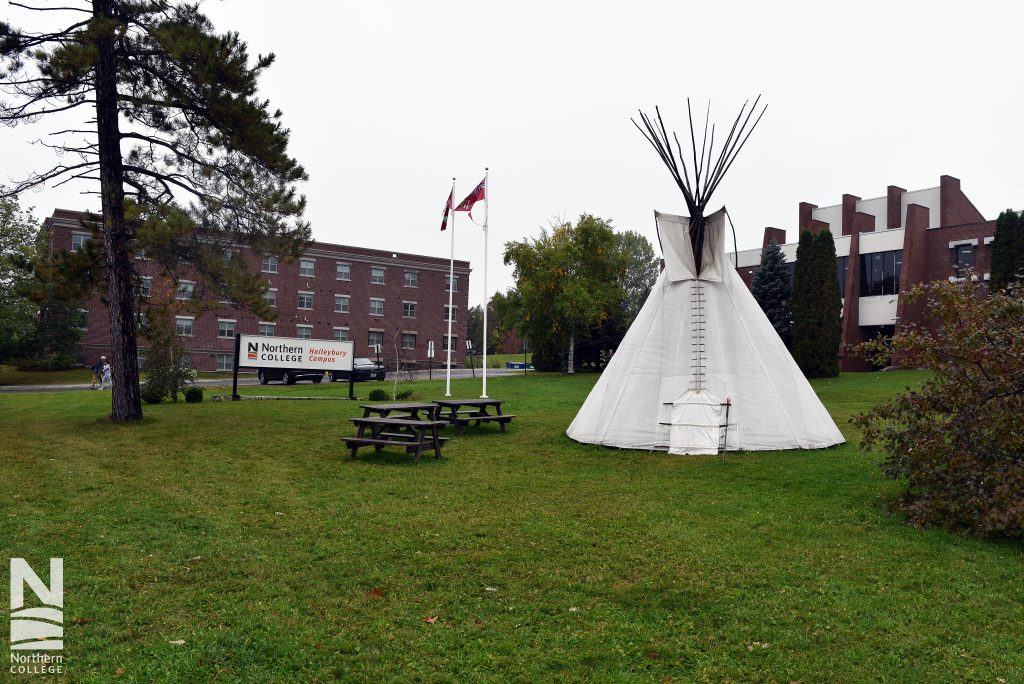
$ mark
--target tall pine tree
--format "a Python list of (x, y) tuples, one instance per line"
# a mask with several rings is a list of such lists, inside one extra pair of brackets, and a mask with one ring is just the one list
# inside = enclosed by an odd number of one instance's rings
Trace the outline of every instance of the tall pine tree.
[(1001, 213), (997, 219), (994, 240), (992, 244), (990, 287), (993, 291), (1004, 289), (1011, 283), (1020, 279), (1024, 273), (1024, 214), (1019, 215), (1013, 209), (1007, 209)]
[(792, 312), (789, 305), (790, 291), (789, 275), (785, 257), (780, 246), (772, 239), (763, 251), (759, 270), (755, 273), (752, 283), (752, 294), (778, 334), (789, 349), (791, 345)]
[[(280, 121), (281, 114), (257, 97), (259, 75), (274, 62), (273, 55), (251, 57), (236, 33), (217, 34), (196, 4), (170, 0), (70, 0), (58, 7), (17, 6), (65, 17), (62, 29), (50, 32), (24, 31), (0, 20), (0, 89), (8, 96), (0, 100), (0, 124), (17, 125), (58, 114), (62, 130), (50, 139), (60, 158), (54, 167), (16, 184), (14, 194), (45, 183), (95, 182), (101, 205), (102, 248), (95, 250), (96, 262), (85, 269), (89, 277), (70, 274), (104, 289), (109, 310), (113, 377), (112, 420), (141, 420), (135, 318), (138, 279), (134, 256), (142, 249), (172, 276), (184, 269), (209, 287), (211, 298), (227, 299), (259, 311), (263, 284), (236, 255), (243, 244), (262, 253), (288, 257), (299, 253), (309, 237), (309, 226), (301, 220), (306, 200), (296, 194), (295, 184), (306, 179), (305, 171), (287, 153), (289, 134)], [(77, 115), (83, 123), (67, 125), (68, 117)]]
[(793, 318), (792, 335), (792, 352), (797, 363), (807, 377), (833, 377), (839, 374), (838, 353), (841, 340), (841, 302), (836, 274), (835, 244), (830, 231), (826, 229), (813, 236), (808, 230), (802, 233), (798, 247), (791, 302)]

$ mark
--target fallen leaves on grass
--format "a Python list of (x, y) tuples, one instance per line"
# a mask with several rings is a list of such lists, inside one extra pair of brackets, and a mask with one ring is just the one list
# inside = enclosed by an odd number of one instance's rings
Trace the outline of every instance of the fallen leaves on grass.
[(760, 642), (756, 641), (746, 645), (748, 651), (753, 651), (756, 649), (767, 649), (770, 644), (766, 642)]
[(121, 667), (119, 667), (115, 669), (115, 676), (120, 676), (124, 674), (125, 672), (125, 668)]
[(438, 621), (438, 617), (433, 615), (428, 615), (423, 618), (423, 622), (425, 623), (432, 624), (436, 623)]
[(378, 599), (384, 597), (384, 593), (380, 588), (374, 588), (369, 591), (365, 594), (369, 598)]
[(171, 640), (167, 643), (174, 645), (183, 645), (186, 643), (185, 640)]

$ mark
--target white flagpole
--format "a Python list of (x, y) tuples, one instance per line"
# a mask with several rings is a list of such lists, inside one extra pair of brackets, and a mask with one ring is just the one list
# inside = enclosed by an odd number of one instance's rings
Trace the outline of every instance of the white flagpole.
[(451, 397), (451, 383), (452, 345), (452, 316), (451, 316), (453, 300), (454, 272), (454, 225), (455, 221), (454, 200), (455, 177), (453, 181), (451, 195), (453, 205), (450, 212), (451, 218), (451, 233), (450, 240), (451, 244), (449, 280), (448, 285), (449, 296), (448, 305), (448, 322), (446, 378), (446, 386), (445, 397)]
[(483, 376), (482, 393), (481, 398), (488, 399), (487, 390), (487, 348), (488, 344), (487, 321), (487, 313), (489, 301), (487, 287), (488, 236), (488, 222), (490, 195), (489, 182), (489, 169), (485, 166), (485, 177), (484, 181), (485, 197), (485, 203), (484, 232), (485, 236), (483, 276), (484, 286), (483, 321), (483, 337), (482, 341), (483, 349)]

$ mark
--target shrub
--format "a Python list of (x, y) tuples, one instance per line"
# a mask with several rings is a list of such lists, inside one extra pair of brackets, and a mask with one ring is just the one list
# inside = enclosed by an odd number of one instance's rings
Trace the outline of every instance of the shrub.
[(1020, 420), (1024, 413), (1024, 287), (1018, 286), (986, 296), (982, 286), (969, 279), (962, 284), (939, 282), (913, 290), (912, 298), (926, 297), (927, 326), (911, 326), (892, 337), (891, 345), (882, 340), (861, 344), (859, 350), (875, 360), (896, 353), (903, 364), (932, 369), (934, 376), (917, 389), (908, 391), (852, 420), (864, 430), (862, 449), (878, 448), (886, 454), (882, 466), (886, 476), (906, 483), (895, 504), (915, 525), (964, 530), (982, 537), (1024, 538), (1024, 429)]
[(188, 403), (199, 403), (203, 401), (204, 392), (202, 388), (197, 386), (191, 386), (185, 390), (184, 395), (185, 401)]
[(400, 391), (395, 394), (395, 399), (401, 401), (407, 400), (413, 397), (413, 389), (406, 389), (401, 391)]
[(161, 387), (159, 383), (145, 382), (140, 386), (140, 397), (148, 404), (160, 404), (166, 395), (165, 390)]
[(378, 388), (370, 391), (368, 397), (370, 401), (383, 401), (388, 399), (387, 393), (383, 390)]

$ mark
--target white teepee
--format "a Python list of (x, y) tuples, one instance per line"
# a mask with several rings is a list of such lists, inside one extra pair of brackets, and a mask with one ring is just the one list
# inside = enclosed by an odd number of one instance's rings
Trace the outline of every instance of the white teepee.
[(721, 449), (743, 450), (816, 449), (841, 443), (845, 440), (724, 252), (726, 215), (724, 209), (704, 218), (701, 260), (695, 260), (687, 217), (655, 213), (665, 266), (641, 310), (567, 432), (573, 440), (622, 448), (661, 450), (682, 454), (715, 454)]

